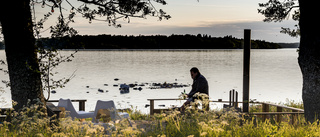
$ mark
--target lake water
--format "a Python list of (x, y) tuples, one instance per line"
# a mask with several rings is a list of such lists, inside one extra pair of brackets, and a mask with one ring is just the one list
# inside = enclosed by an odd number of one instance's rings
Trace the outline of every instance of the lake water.
[[(201, 73), (207, 78), (209, 85), (210, 99), (215, 100), (222, 99), (229, 100), (229, 90), (234, 89), (239, 92), (239, 100), (242, 100), (242, 92), (243, 50), (187, 50), (182, 51), (176, 50), (146, 50), (124, 51), (108, 51), (102, 50), (98, 51), (80, 51), (76, 54), (72, 62), (61, 64), (55, 71), (59, 72), (55, 78), (68, 77), (75, 71), (75, 77), (62, 89), (56, 89), (57, 93), (51, 95), (50, 99), (68, 98), (73, 99), (87, 99), (86, 106), (86, 111), (94, 110), (95, 104), (97, 100), (114, 100), (119, 108), (126, 108), (131, 106), (148, 114), (149, 109), (144, 106), (150, 102), (146, 99), (157, 98), (176, 98), (184, 91), (189, 92), (191, 87), (164, 89), (149, 89), (148, 86), (142, 86), (143, 90), (140, 91), (130, 88), (130, 93), (126, 94), (120, 94), (119, 87), (114, 87), (113, 85), (136, 83), (161, 83), (166, 82), (182, 84), (192, 84), (189, 70), (193, 67), (198, 67)], [(302, 96), (301, 92), (302, 88), (302, 75), (297, 60), (298, 54), (295, 49), (273, 49), (271, 50), (251, 50), (250, 97), (259, 101), (284, 102), (288, 99), (290, 100), (301, 101)], [(5, 93), (0, 94), (2, 101), (0, 107), (10, 106), (10, 101), (11, 96), (8, 88), (4, 88)], [(154, 106), (163, 105), (167, 107), (171, 105), (181, 105), (184, 101), (156, 101)], [(211, 108), (219, 108), (222, 104), (212, 103)], [(0, 53), (0, 59), (6, 59), (3, 49)], [(72, 53), (72, 51), (59, 51), (63, 55), (67, 55)], [(8, 75), (0, 74), (2, 80), (8, 79)], [(108, 92), (101, 93), (97, 89), (108, 90)], [(78, 109), (78, 104), (74, 103), (75, 108)], [(117, 81), (113, 80), (116, 78), (120, 79)], [(0, 87), (4, 87), (3, 83)]]

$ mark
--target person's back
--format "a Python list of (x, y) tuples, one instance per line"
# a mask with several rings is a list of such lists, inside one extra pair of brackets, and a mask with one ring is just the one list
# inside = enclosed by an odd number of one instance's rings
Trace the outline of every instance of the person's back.
[(209, 93), (208, 89), (209, 89), (207, 80), (206, 79), (203, 75), (199, 74), (198, 75), (195, 79), (194, 79), (192, 87), (192, 89), (188, 95), (189, 98), (193, 97), (194, 94), (198, 92), (201, 93), (207, 94), (209, 97)]

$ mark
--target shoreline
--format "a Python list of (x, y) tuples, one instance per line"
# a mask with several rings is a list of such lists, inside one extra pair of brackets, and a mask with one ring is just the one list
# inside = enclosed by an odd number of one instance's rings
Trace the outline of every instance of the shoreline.
[[(239, 50), (244, 50), (242, 49), (58, 49), (56, 50), (63, 51), (75, 51), (73, 50), (82, 51), (222, 51)], [(299, 48), (278, 48), (276, 49), (250, 49), (253, 50), (296, 50)], [(4, 51), (6, 49), (0, 49), (0, 51)]]
[[(58, 49), (61, 51), (75, 51), (73, 50), (82, 51), (168, 51), (179, 52), (183, 51), (187, 52), (200, 51), (231, 51), (244, 50), (242, 49)], [(297, 50), (297, 48), (280, 48), (276, 49), (250, 49), (253, 50), (258, 50), (256, 51), (261, 50)]]

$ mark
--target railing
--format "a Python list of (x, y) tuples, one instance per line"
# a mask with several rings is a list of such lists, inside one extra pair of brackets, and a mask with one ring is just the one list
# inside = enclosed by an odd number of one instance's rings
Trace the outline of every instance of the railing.
[[(79, 102), (79, 111), (85, 111), (85, 102), (88, 100), (84, 99), (74, 99), (70, 101), (73, 102)], [(48, 100), (50, 101), (46, 101), (49, 102), (59, 102), (59, 100)]]
[[(250, 115), (254, 115), (261, 116), (263, 121), (270, 118), (270, 116), (276, 115), (277, 116), (276, 118), (277, 122), (281, 122), (281, 115), (287, 114), (291, 114), (291, 121), (292, 125), (296, 120), (298, 115), (300, 114), (304, 114), (304, 110), (302, 109), (291, 107), (274, 104), (270, 103), (262, 102), (251, 102), (249, 103), (260, 104), (262, 105), (262, 112), (258, 112), (248, 113)], [(182, 100), (177, 98), (172, 98), (170, 99), (148, 99), (146, 100), (150, 101), (150, 115), (154, 115), (154, 113), (160, 113), (167, 110), (169, 109), (155, 109), (154, 106), (154, 101), (159, 101), (178, 100)], [(210, 102), (212, 102), (230, 104), (230, 101), (224, 101), (220, 100), (218, 101), (210, 100)], [(270, 112), (270, 106), (275, 106), (277, 111), (278, 112)], [(290, 112), (283, 112), (283, 109), (287, 109), (292, 111)], [(233, 106), (238, 106), (238, 103), (244, 103), (242, 102), (238, 102)]]
[[(154, 113), (160, 113), (162, 111), (169, 110), (167, 109), (155, 109), (154, 106), (154, 101), (161, 101), (176, 100), (184, 100), (182, 99), (176, 98), (172, 98), (170, 99), (148, 99), (146, 100), (150, 101), (150, 115), (154, 115)], [(209, 101), (212, 102), (216, 102), (225, 103), (229, 103), (229, 101)], [(240, 101), (239, 103), (241, 103)]]
[[(277, 116), (276, 119), (277, 122), (281, 122), (281, 115), (286, 114), (290, 114), (291, 116), (291, 123), (294, 124), (299, 114), (304, 114), (304, 110), (302, 109), (291, 107), (279, 105), (270, 103), (262, 102), (254, 102), (262, 105), (262, 112), (260, 112), (248, 113), (251, 115), (260, 115), (262, 116), (262, 120), (265, 121), (265, 120), (271, 118), (269, 117), (275, 115)], [(270, 112), (270, 106), (275, 106), (277, 112)], [(292, 111), (290, 112), (283, 112), (283, 109), (287, 109)]]
[(165, 100), (165, 101), (170, 100), (182, 100), (180, 99), (175, 98), (175, 99), (148, 99), (146, 100), (150, 101), (150, 115), (154, 115), (154, 113), (161, 113), (159, 112), (164, 111), (168, 109), (155, 109), (154, 106), (154, 101), (157, 100), (155, 101), (160, 100), (164, 101)]
[(10, 109), (11, 108), (1, 108), (0, 111), (0, 123), (1, 123), (7, 119), (7, 115), (5, 113), (6, 111)]

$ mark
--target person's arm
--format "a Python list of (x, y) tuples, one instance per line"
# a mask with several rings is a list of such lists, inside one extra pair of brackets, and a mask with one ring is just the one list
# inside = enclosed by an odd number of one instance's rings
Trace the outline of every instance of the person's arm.
[(187, 93), (188, 97), (189, 98), (194, 97), (192, 96), (196, 93), (194, 89), (192, 89), (188, 95)]

